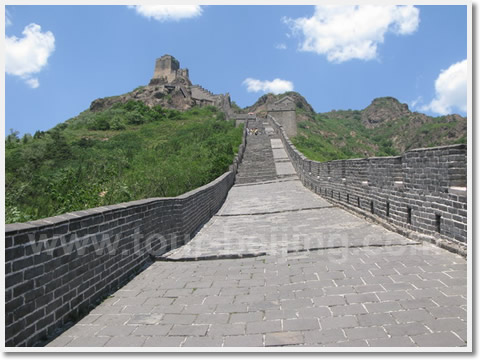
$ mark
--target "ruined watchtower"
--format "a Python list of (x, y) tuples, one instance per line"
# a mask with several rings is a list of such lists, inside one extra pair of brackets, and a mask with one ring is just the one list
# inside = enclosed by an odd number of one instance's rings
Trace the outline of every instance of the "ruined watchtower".
[(150, 85), (156, 85), (173, 83), (177, 82), (182, 83), (185, 85), (191, 85), (189, 78), (189, 74), (188, 69), (180, 69), (180, 64), (178, 60), (174, 57), (170, 55), (165, 55), (156, 60), (154, 73), (153, 77), (150, 82)]

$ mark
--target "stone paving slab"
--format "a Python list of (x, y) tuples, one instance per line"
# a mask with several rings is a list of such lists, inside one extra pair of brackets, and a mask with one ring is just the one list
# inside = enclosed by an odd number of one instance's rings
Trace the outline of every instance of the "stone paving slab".
[(273, 153), (274, 160), (279, 160), (288, 159), (288, 155), (285, 150), (286, 149), (280, 148), (274, 148), (272, 149)]
[(277, 175), (281, 176), (286, 175), (294, 175), (297, 173), (296, 172), (291, 162), (275, 162), (275, 166)]
[[(328, 347), (355, 346), (385, 347), (396, 346), (456, 347), (466, 345), (466, 297), (462, 295), (450, 295), (452, 286), (446, 279), (455, 279), (456, 287), (466, 286), (466, 271), (460, 277), (456, 269), (467, 264), (464, 258), (429, 244), (422, 245), (331, 249), (275, 256), (264, 256), (246, 259), (187, 262), (156, 262), (101, 304), (79, 323), (52, 341), (48, 346), (72, 347), (89, 346), (207, 347), (252, 346), (324, 346)], [(388, 295), (399, 290), (389, 290), (385, 284), (411, 284), (411, 275), (405, 274), (412, 266), (420, 270), (415, 276), (418, 282), (429, 282), (435, 291), (426, 297), (422, 294), (418, 298), (415, 283), (404, 292), (406, 299), (399, 301)], [(164, 304), (148, 309), (143, 315), (123, 313), (130, 303), (129, 299), (140, 306), (154, 302)], [(450, 306), (444, 306), (444, 301), (452, 297), (456, 299)], [(239, 289), (243, 289), (239, 294), (233, 295)], [(189, 298), (197, 301), (184, 301)]]
[(279, 148), (284, 149), (284, 147), (281, 139), (270, 139), (271, 143), (271, 144), (272, 149), (277, 149)]

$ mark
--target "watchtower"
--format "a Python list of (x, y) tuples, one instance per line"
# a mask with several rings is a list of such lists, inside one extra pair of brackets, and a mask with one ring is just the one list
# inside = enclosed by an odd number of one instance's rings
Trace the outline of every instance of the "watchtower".
[(170, 55), (166, 54), (156, 60), (154, 74), (150, 84), (165, 84), (173, 82), (179, 78), (183, 78), (189, 82), (189, 76), (188, 69), (180, 69), (180, 64), (178, 60), (174, 57)]

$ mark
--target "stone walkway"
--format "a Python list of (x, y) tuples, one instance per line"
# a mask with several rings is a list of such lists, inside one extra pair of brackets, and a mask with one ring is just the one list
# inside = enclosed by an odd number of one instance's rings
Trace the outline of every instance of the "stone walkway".
[(341, 346), (466, 346), (467, 335), (467, 264), (464, 258), (429, 244), (415, 242), (365, 221), (332, 205), (302, 186), (277, 138), (266, 138), (271, 148), (261, 150), (269, 158), (259, 159), (270, 169), (275, 168), (277, 177), (270, 172), (252, 176), (254, 183), (246, 183), (248, 176), (232, 188), (222, 208), (188, 244), (167, 254), (114, 294), (73, 327), (51, 342), (48, 346), (144, 346), (149, 347), (316, 346), (336, 347)]

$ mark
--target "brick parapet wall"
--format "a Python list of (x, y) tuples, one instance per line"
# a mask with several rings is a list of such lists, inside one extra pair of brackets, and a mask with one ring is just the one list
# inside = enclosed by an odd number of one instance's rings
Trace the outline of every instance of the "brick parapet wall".
[(106, 296), (117, 289), (149, 264), (153, 256), (158, 256), (189, 241), (195, 233), (221, 206), (235, 180), (235, 175), (246, 145), (246, 129), (236, 158), (228, 171), (210, 183), (187, 193), (173, 198), (153, 198), (74, 212), (27, 223), (6, 224), (5, 234), (5, 346), (36, 346), (55, 336), (64, 326), (77, 320), (87, 313)]
[(374, 220), (388, 228), (411, 238), (429, 241), (465, 256), (467, 247), (467, 145), (456, 145), (412, 150), (396, 157), (378, 157), (320, 162), (307, 159), (291, 142), (282, 126), (270, 114), (269, 119), (281, 139), (297, 173), (305, 186), (328, 200), (345, 208)]

